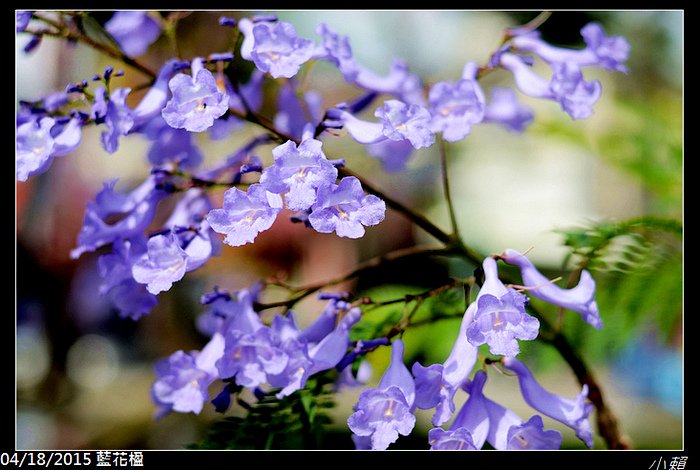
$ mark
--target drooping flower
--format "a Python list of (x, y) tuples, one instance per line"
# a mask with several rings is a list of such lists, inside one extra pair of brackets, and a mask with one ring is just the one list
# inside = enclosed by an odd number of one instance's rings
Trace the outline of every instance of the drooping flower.
[(361, 238), (365, 232), (364, 227), (376, 225), (384, 219), (385, 211), (385, 203), (375, 195), (368, 195), (364, 193), (360, 181), (354, 177), (345, 177), (337, 184), (326, 184), (318, 187), (317, 200), (312, 207), (312, 211), (308, 218), (310, 224), (317, 231), (323, 233), (336, 232), (338, 236), (352, 238)]
[(326, 157), (322, 149), (322, 142), (309, 137), (298, 146), (293, 141), (289, 141), (273, 149), (274, 164), (264, 169), (259, 182), (266, 190), (276, 194), (285, 193), (285, 200), (288, 208), (292, 210), (307, 210), (317, 201), (317, 190), (321, 185), (335, 182), (338, 173), (336, 168)]
[(488, 436), (489, 428), (489, 419), (486, 409), (483, 390), (487, 377), (484, 371), (478, 370), (475, 375), (469, 387), (469, 397), (457, 415), (447, 431), (439, 427), (431, 429), (428, 434), (431, 450), (476, 450), (481, 449)]
[(433, 425), (440, 426), (451, 418), (455, 411), (454, 398), (456, 392), (468, 378), (476, 362), (478, 355), (478, 348), (469, 342), (467, 338), (467, 328), (472, 323), (477, 306), (476, 302), (472, 302), (467, 309), (462, 319), (457, 338), (450, 354), (443, 364), (433, 364), (426, 367), (417, 362), (413, 365), (412, 370), (415, 377), (416, 393), (416, 407), (422, 409), (436, 408), (432, 421)]
[(224, 195), (223, 207), (219, 209), (212, 209), (206, 217), (213, 230), (226, 236), (224, 243), (233, 246), (240, 246), (248, 243), (252, 243), (259, 233), (270, 228), (274, 222), (283, 205), (281, 196), (268, 191), (260, 184), (252, 184), (246, 192), (234, 187), (226, 191)]
[(139, 186), (127, 194), (118, 193), (113, 190), (117, 180), (111, 180), (105, 183), (103, 188), (96, 196), (95, 201), (87, 204), (83, 225), (78, 235), (78, 246), (71, 251), (71, 258), (76, 259), (83, 253), (93, 251), (118, 239), (129, 239), (144, 232), (153, 219), (158, 202), (168, 193), (160, 188), (160, 180), (158, 175), (152, 174)]
[(254, 293), (245, 289), (238, 292), (235, 297), (230, 297), (227, 301), (232, 303), (227, 310), (227, 316), (221, 326), (225, 341), (225, 347), (223, 355), (215, 362), (220, 377), (226, 379), (234, 378), (238, 385), (251, 388), (257, 387), (267, 382), (269, 375), (276, 375), (282, 373), (287, 367), (289, 360), (288, 354), (279, 347), (270, 328), (263, 324), (253, 307)]
[(398, 172), (405, 169), (409, 160), (413, 153), (414, 149), (410, 142), (405, 140), (397, 141), (387, 139), (373, 144), (367, 144), (365, 148), (368, 154), (380, 161), (383, 169), (388, 172)]
[(529, 369), (521, 362), (511, 357), (503, 358), (504, 367), (516, 373), (518, 377), (522, 394), (526, 402), (533, 408), (543, 414), (561, 422), (574, 430), (576, 434), (589, 448), (593, 447), (592, 433), (589, 417), (594, 405), (586, 400), (588, 393), (588, 386), (584, 384), (582, 388), (582, 392), (573, 399), (563, 398), (544, 389), (536, 380)]
[(597, 22), (590, 22), (581, 29), (581, 34), (586, 44), (584, 49), (570, 49), (553, 46), (542, 40), (537, 32), (530, 33), (516, 36), (511, 43), (519, 51), (535, 53), (545, 61), (549, 63), (559, 63), (570, 62), (582, 66), (594, 66), (609, 70), (626, 73), (627, 69), (624, 63), (629, 56), (630, 46), (626, 39), (621, 36), (606, 36), (602, 25)]
[(51, 117), (41, 117), (40, 119), (30, 120), (18, 126), (16, 142), (16, 175), (18, 180), (24, 182), (30, 177), (47, 171), (53, 161), (54, 157), (67, 155), (76, 149), (81, 142), (82, 134), (80, 120), (76, 118), (61, 122)]
[(375, 116), (381, 120), (383, 126), (382, 133), (388, 138), (392, 140), (409, 140), (413, 146), (418, 149), (431, 146), (434, 142), (435, 137), (431, 129), (431, 116), (429, 111), (425, 108), (419, 105), (413, 104), (409, 105), (397, 100), (387, 100), (384, 105), (375, 111)]
[(146, 135), (152, 142), (147, 154), (147, 158), (152, 165), (156, 167), (160, 167), (170, 164), (175, 164), (180, 168), (190, 168), (198, 166), (204, 158), (199, 148), (195, 144), (195, 140), (193, 134), (184, 129), (176, 129), (170, 126), (158, 115), (152, 119), (148, 126), (143, 129)]
[(375, 116), (379, 118), (379, 122), (372, 122), (363, 120), (356, 117), (343, 106), (329, 109), (326, 113), (329, 122), (346, 129), (351, 136), (358, 142), (364, 144), (377, 144), (387, 140), (398, 141), (409, 141), (415, 149), (428, 147), (434, 143), (435, 136), (431, 128), (431, 113), (424, 107), (417, 104), (409, 104), (396, 100), (388, 100), (375, 111)]
[(130, 56), (139, 56), (145, 53), (150, 45), (156, 41), (160, 35), (162, 28), (160, 22), (146, 12), (136, 11), (117, 11), (105, 24), (105, 30), (111, 34), (120, 46), (123, 52)]
[(275, 127), (290, 136), (301, 139), (303, 135), (307, 123), (313, 123), (321, 121), (323, 116), (321, 96), (316, 92), (311, 90), (304, 93), (302, 97), (298, 96), (292, 80), (290, 80), (280, 86), (277, 111), (274, 120)]
[(518, 102), (516, 94), (512, 89), (503, 87), (492, 87), (490, 100), (487, 104), (484, 116), (483, 122), (502, 124), (507, 129), (514, 132), (523, 132), (526, 126), (532, 122), (534, 117), (533, 111), (528, 107)]
[(355, 436), (356, 445), (366, 447), (368, 438), (372, 450), (383, 450), (398, 439), (399, 434), (406, 436), (410, 433), (415, 425), (416, 418), (411, 411), (415, 398), (415, 387), (413, 379), (403, 362), (403, 356), (404, 346), (402, 340), (398, 339), (392, 343), (391, 362), (381, 379), (377, 387), (365, 389), (360, 395), (357, 404), (353, 407), (354, 413), (347, 419), (347, 424)]
[(129, 240), (115, 240), (112, 245), (112, 252), (98, 257), (98, 268), (103, 281), (100, 287), (100, 293), (108, 297), (120, 316), (137, 320), (142, 316), (148, 314), (157, 303), (157, 297), (149, 292), (144, 285), (135, 281), (131, 272), (133, 264), (146, 252), (146, 241), (144, 236), (136, 237)]
[(168, 101), (170, 94), (168, 84), (173, 74), (190, 67), (189, 62), (176, 59), (170, 59), (164, 63), (159, 71), (155, 82), (148, 90), (139, 103), (131, 112), (134, 122), (133, 131), (138, 131), (143, 126), (148, 126), (151, 120), (156, 118), (161, 122), (161, 113)]
[(118, 149), (119, 143), (119, 137), (127, 135), (132, 129), (134, 122), (131, 109), (126, 105), (126, 98), (132, 89), (128, 88), (118, 88), (112, 91), (108, 94), (106, 87), (102, 86), (95, 90), (94, 101), (92, 108), (92, 119), (98, 124), (104, 124), (108, 129), (101, 134), (101, 142), (104, 149), (109, 153), (113, 153)]
[(228, 110), (229, 98), (225, 91), (218, 88), (216, 80), (212, 73), (203, 66), (204, 59), (199, 57), (192, 60), (191, 68), (192, 76), (180, 73), (170, 79), (169, 86), (173, 96), (162, 110), (162, 116), (170, 126), (178, 129), (183, 128), (191, 132), (201, 132), (211, 127), (215, 119), (219, 118)]
[(432, 132), (442, 132), (444, 139), (449, 142), (456, 142), (470, 134), (472, 125), (480, 122), (484, 119), (485, 107), (485, 97), (481, 88), (475, 78), (476, 67), (469, 63), (465, 67), (462, 79), (453, 82), (443, 81), (438, 82), (431, 87), (428, 97), (429, 103), (429, 110), (432, 116), (431, 127)]
[(524, 255), (512, 249), (507, 249), (498, 257), (507, 263), (516, 266), (520, 269), (523, 282), (532, 296), (559, 306), (578, 312), (586, 322), (598, 329), (602, 329), (602, 321), (599, 314), (597, 303), (594, 298), (595, 292), (595, 282), (587, 270), (582, 270), (578, 285), (570, 289), (563, 289), (548, 280), (544, 275), (540, 273), (531, 261)]
[(331, 28), (325, 23), (320, 23), (316, 28), (316, 33), (322, 37), (322, 48), (320, 53), (314, 55), (319, 56), (333, 63), (341, 73), (346, 81), (352, 83), (356, 78), (359, 72), (359, 66), (354, 59), (348, 37), (340, 35)]
[(467, 328), (466, 334), (469, 341), (476, 346), (487, 343), (492, 354), (515, 356), (519, 353), (518, 339), (529, 340), (536, 338), (539, 330), (539, 321), (525, 312), (526, 297), (511, 288), (507, 288), (499, 279), (496, 261), (491, 257), (487, 257), (482, 264), (485, 276), (485, 281), (475, 301), (477, 307), (473, 321)]
[(246, 44), (246, 48), (242, 47), (241, 52), (243, 58), (254, 62), (257, 68), (263, 72), (267, 72), (274, 78), (290, 78), (297, 74), (301, 65), (311, 59), (314, 51), (314, 45), (313, 41), (298, 36), (293, 25), (287, 22), (281, 21), (272, 22), (262, 21), (254, 23), (247, 19), (242, 19), (239, 23), (239, 29), (245, 36), (247, 42), (252, 38), (252, 43)]
[(510, 53), (503, 53), (500, 57), (500, 64), (513, 73), (518, 87), (524, 94), (537, 98), (548, 99), (556, 101), (561, 105), (562, 109), (574, 119), (588, 118), (593, 112), (592, 106), (599, 99), (601, 92), (601, 83), (597, 80), (585, 81), (579, 66), (572, 62), (552, 63), (553, 76), (549, 82), (534, 72), (524, 61), (521, 57)]
[(194, 351), (187, 353), (181, 350), (174, 353), (169, 357), (158, 362), (155, 367), (157, 379), (152, 386), (151, 393), (153, 400), (161, 409), (158, 415), (162, 415), (170, 411), (200, 413), (205, 402), (209, 400), (208, 388), (218, 376), (214, 364), (223, 353), (224, 349), (224, 338), (219, 334), (215, 334), (201, 351)]
[(147, 284), (148, 291), (154, 295), (160, 292), (169, 290), (174, 282), (179, 281), (184, 275), (187, 270), (187, 255), (176, 238), (174, 233), (170, 232), (166, 235), (157, 235), (149, 239), (147, 246), (147, 251), (140, 260), (136, 262), (132, 268), (132, 273), (136, 281), (143, 284)]
[(553, 450), (561, 448), (562, 438), (561, 433), (555, 430), (545, 430), (542, 418), (538, 415), (534, 415), (525, 423), (517, 414), (484, 396), (484, 401), (489, 419), (489, 429), (487, 440), (496, 450)]

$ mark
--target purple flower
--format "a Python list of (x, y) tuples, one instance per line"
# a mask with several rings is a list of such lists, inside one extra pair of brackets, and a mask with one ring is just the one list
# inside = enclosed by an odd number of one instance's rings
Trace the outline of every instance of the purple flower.
[(61, 123), (50, 117), (43, 117), (36, 120), (31, 120), (18, 126), (16, 142), (16, 176), (19, 181), (26, 181), (30, 177), (47, 171), (53, 161), (54, 157), (67, 155), (73, 151), (79, 146), (82, 136), (80, 120), (74, 119)]
[(557, 430), (544, 430), (544, 424), (540, 415), (533, 415), (527, 422), (523, 422), (514, 412), (485, 397), (484, 401), (490, 424), (487, 440), (496, 450), (554, 450), (561, 448), (562, 436)]
[(182, 248), (174, 233), (170, 232), (166, 235), (157, 235), (150, 238), (147, 245), (147, 252), (132, 266), (132, 273), (135, 280), (140, 283), (147, 284), (148, 291), (154, 295), (160, 292), (169, 290), (173, 283), (182, 279), (187, 269), (187, 254)]
[(488, 436), (489, 428), (489, 418), (486, 410), (483, 389), (487, 376), (483, 371), (479, 370), (475, 375), (469, 389), (470, 396), (457, 415), (447, 431), (440, 428), (434, 428), (429, 431), (428, 438), (431, 445), (431, 450), (476, 450), (481, 449)]
[(515, 358), (507, 357), (503, 359), (503, 366), (517, 374), (522, 394), (526, 402), (533, 408), (543, 414), (561, 422), (574, 430), (576, 434), (589, 448), (593, 447), (592, 431), (589, 420), (589, 416), (593, 408), (592, 404), (586, 401), (588, 393), (588, 386), (584, 384), (581, 393), (574, 399), (567, 399), (547, 391), (537, 382), (528, 368)]
[(349, 310), (336, 327), (317, 343), (313, 344), (305, 341), (295, 323), (291, 314), (286, 317), (278, 316), (273, 319), (271, 329), (276, 341), (289, 358), (286, 368), (279, 374), (268, 374), (267, 379), (272, 386), (283, 388), (276, 396), (280, 398), (286, 396), (303, 387), (310, 376), (336, 366), (344, 356), (347, 351), (349, 342), (349, 330), (360, 319), (361, 313), (358, 307)]
[(27, 27), (32, 16), (32, 11), (28, 11), (18, 10), (16, 13), (16, 32), (24, 32)]
[(559, 102), (563, 110), (567, 112), (573, 119), (580, 119), (588, 117), (593, 114), (592, 105), (599, 99), (601, 92), (601, 84), (598, 80), (588, 81), (584, 80), (579, 66), (572, 62), (558, 63), (552, 64), (553, 74), (549, 82), (533, 72), (521, 57), (508, 53), (503, 53), (500, 58), (502, 66), (513, 73), (517, 84), (520, 90), (527, 95), (537, 98), (548, 99)]
[(519, 132), (523, 132), (526, 126), (530, 124), (533, 120), (534, 114), (530, 108), (518, 102), (516, 94), (511, 88), (495, 87), (491, 91), (491, 98), (486, 107), (483, 122), (487, 122), (500, 124), (510, 131)]
[(211, 127), (215, 119), (219, 118), (228, 110), (229, 100), (228, 95), (217, 87), (217, 83), (212, 73), (203, 66), (203, 57), (193, 59), (191, 67), (192, 76), (180, 73), (171, 78), (169, 82), (169, 87), (173, 95), (162, 111), (162, 116), (171, 127), (179, 129), (183, 128), (191, 132), (201, 132)]
[(274, 164), (265, 168), (259, 181), (267, 191), (278, 194), (286, 192), (285, 199), (288, 208), (292, 210), (307, 210), (317, 201), (317, 189), (323, 184), (334, 183), (337, 177), (337, 169), (327, 159), (322, 150), (322, 142), (310, 138), (303, 141), (298, 147), (292, 140), (273, 149)]
[(120, 136), (127, 135), (134, 125), (134, 120), (130, 109), (126, 103), (126, 98), (132, 89), (128, 88), (118, 88), (107, 95), (107, 90), (103, 85), (95, 90), (94, 101), (92, 108), (92, 119), (98, 124), (106, 124), (107, 130), (101, 133), (101, 142), (104, 149), (109, 153), (113, 153), (118, 149)]
[[(93, 251), (118, 239), (129, 239), (144, 232), (153, 219), (158, 202), (168, 193), (158, 189), (158, 181), (155, 175), (151, 175), (139, 186), (127, 195), (117, 193), (113, 190), (116, 180), (106, 182), (103, 188), (96, 196), (95, 202), (88, 203), (83, 224), (78, 236), (78, 246), (71, 251), (71, 258), (76, 259), (84, 252)], [(116, 218), (116, 222), (111, 221)]]
[(414, 363), (412, 370), (415, 377), (416, 393), (415, 403), (417, 408), (424, 409), (437, 408), (432, 420), (433, 425), (439, 426), (450, 419), (455, 410), (454, 396), (457, 391), (467, 379), (475, 364), (478, 356), (478, 348), (468, 341), (466, 332), (468, 326), (472, 323), (477, 304), (473, 301), (467, 309), (463, 317), (457, 338), (450, 354), (443, 364), (435, 364), (425, 367), (418, 363)]
[(270, 228), (274, 222), (283, 205), (281, 197), (268, 191), (260, 184), (254, 184), (248, 187), (247, 193), (234, 187), (226, 191), (224, 195), (223, 208), (211, 210), (206, 217), (213, 230), (226, 236), (224, 243), (233, 246), (240, 246), (248, 243), (252, 243), (259, 233)]
[(354, 413), (348, 418), (347, 423), (352, 432), (359, 437), (370, 437), (372, 450), (383, 450), (398, 439), (399, 434), (406, 436), (409, 435), (415, 425), (415, 417), (411, 412), (405, 396), (398, 387), (394, 386), (385, 389), (366, 389), (360, 394), (357, 404), (353, 407)]
[(303, 94), (303, 101), (297, 95), (291, 80), (281, 85), (278, 100), (278, 111), (274, 119), (275, 127), (281, 131), (296, 138), (302, 138), (307, 123), (320, 122), (323, 116), (321, 96), (317, 93), (313, 91), (309, 91)]
[(602, 329), (602, 321), (599, 315), (597, 303), (594, 298), (595, 292), (595, 282), (587, 270), (582, 270), (578, 285), (570, 289), (563, 289), (553, 283), (540, 273), (526, 256), (512, 249), (507, 249), (498, 257), (507, 263), (516, 266), (520, 269), (523, 282), (532, 296), (559, 306), (578, 312), (586, 322), (598, 329)]
[(201, 212), (207, 213), (209, 206), (201, 207), (202, 203), (209, 202), (199, 189), (194, 188), (182, 199), (169, 219), (165, 224), (166, 230), (149, 238), (147, 245), (147, 250), (134, 264), (132, 268), (132, 275), (137, 282), (147, 285), (148, 291), (155, 295), (162, 291), (168, 291), (173, 283), (180, 280), (186, 272), (192, 271), (203, 265), (212, 254), (213, 248), (209, 234), (209, 225), (205, 220), (198, 224), (193, 219), (201, 220)]
[(498, 272), (496, 262), (493, 258), (487, 257), (483, 263), (485, 281), (476, 299), (477, 308), (473, 321), (467, 328), (466, 334), (469, 341), (476, 346), (487, 343), (492, 354), (515, 356), (519, 353), (519, 347), (517, 339), (530, 340), (536, 338), (539, 330), (539, 321), (525, 312), (526, 297), (511, 288), (506, 288), (498, 278)]
[(359, 68), (353, 57), (348, 37), (339, 35), (325, 23), (320, 23), (316, 28), (316, 33), (322, 37), (322, 49), (320, 54), (316, 54), (331, 62), (339, 69), (345, 80), (351, 83), (354, 82), (359, 72)]
[(424, 105), (425, 101), (423, 95), (421, 79), (416, 75), (410, 72), (407, 63), (400, 59), (394, 59), (391, 64), (389, 74), (385, 76), (379, 76), (374, 72), (358, 64), (359, 70), (352, 84), (362, 88), (382, 94), (389, 94), (401, 101), (409, 104)]
[(532, 33), (516, 36), (511, 43), (519, 51), (535, 53), (545, 61), (551, 64), (569, 62), (582, 66), (595, 66), (610, 70), (626, 73), (628, 69), (623, 64), (628, 58), (630, 46), (626, 39), (620, 36), (607, 37), (600, 23), (590, 22), (581, 29), (581, 34), (586, 44), (586, 48), (578, 50), (561, 48), (549, 45), (539, 37), (538, 33)]
[(308, 220), (312, 227), (318, 232), (327, 233), (336, 232), (338, 236), (352, 238), (361, 238), (365, 232), (364, 226), (376, 225), (384, 219), (385, 211), (385, 203), (376, 196), (365, 194), (358, 179), (354, 177), (345, 177), (337, 184), (327, 184), (319, 187), (316, 202), (312, 207), (312, 211)]
[(195, 144), (195, 140), (193, 134), (183, 129), (175, 129), (166, 124), (162, 117), (156, 116), (144, 130), (149, 138), (153, 141), (147, 155), (149, 162), (156, 167), (160, 167), (170, 163), (175, 164), (180, 168), (189, 168), (198, 166), (204, 158), (200, 150)]
[(379, 118), (383, 125), (382, 133), (391, 140), (402, 140), (406, 139), (410, 141), (414, 148), (418, 149), (431, 146), (434, 142), (435, 137), (431, 129), (431, 116), (429, 111), (425, 108), (416, 104), (407, 105), (407, 104), (397, 100), (387, 100), (384, 105), (375, 111), (375, 117)]
[(470, 71), (473, 67), (467, 64), (463, 78), (454, 82), (441, 81), (432, 86), (429, 93), (429, 110), (432, 115), (431, 128), (432, 132), (442, 132), (445, 140), (449, 142), (459, 141), (468, 135), (471, 131), (471, 126), (483, 120), (485, 111), (485, 98), (480, 86)]
[(415, 386), (410, 373), (403, 362), (403, 356), (404, 346), (402, 340), (398, 339), (392, 343), (391, 362), (376, 388), (365, 389), (360, 395), (357, 404), (353, 407), (354, 413), (348, 418), (347, 423), (351, 431), (361, 439), (355, 442), (363, 447), (367, 444), (365, 438), (370, 438), (372, 450), (383, 450), (398, 439), (399, 434), (406, 436), (410, 433), (415, 425), (416, 418), (411, 412), (415, 396)]
[(98, 266), (103, 282), (100, 288), (100, 293), (107, 296), (113, 305), (117, 309), (120, 316), (137, 320), (142, 316), (148, 314), (157, 303), (157, 297), (149, 292), (144, 285), (134, 281), (131, 271), (133, 265), (146, 250), (146, 243), (144, 237), (135, 237), (131, 240), (116, 240), (113, 244), (111, 253), (103, 255), (98, 258)]
[(132, 116), (134, 120), (134, 130), (138, 130), (143, 126), (147, 126), (151, 120), (157, 117), (159, 122), (158, 127), (160, 127), (161, 118), (161, 113), (167, 102), (170, 95), (168, 84), (173, 74), (179, 71), (189, 67), (189, 62), (183, 61), (176, 59), (170, 59), (162, 66), (154, 83), (148, 90), (139, 103), (132, 111)]
[(215, 334), (206, 346), (201, 351), (194, 351), (187, 353), (181, 350), (174, 353), (167, 359), (163, 359), (156, 364), (155, 368), (157, 379), (152, 386), (151, 392), (154, 402), (161, 407), (160, 416), (170, 411), (200, 413), (204, 403), (209, 400), (208, 387), (217, 377), (216, 370), (213, 363), (223, 354), (224, 346), (224, 338), (219, 334)]
[(387, 139), (373, 144), (367, 144), (365, 148), (368, 154), (380, 161), (383, 169), (388, 172), (398, 172), (405, 169), (408, 161), (413, 153), (414, 148), (409, 141), (404, 140), (396, 141)]
[(361, 319), (361, 310), (356, 307), (349, 309), (340, 321), (335, 329), (318, 342), (309, 347), (309, 356), (312, 361), (312, 365), (308, 375), (311, 375), (335, 367), (345, 355), (348, 350), (350, 329)]
[(429, 111), (421, 105), (415, 104), (409, 105), (397, 100), (384, 101), (384, 105), (375, 111), (375, 117), (379, 118), (381, 122), (369, 122), (357, 118), (342, 107), (329, 109), (326, 114), (330, 122), (341, 124), (357, 142), (364, 144), (376, 144), (387, 140), (398, 141), (408, 140), (415, 149), (431, 146), (436, 138), (430, 128), (431, 122), (431, 116)]
[(114, 38), (125, 53), (130, 56), (138, 56), (143, 54), (147, 51), (149, 46), (160, 36), (161, 29), (161, 25), (155, 18), (144, 11), (116, 11), (110, 20), (105, 23), (105, 28)]
[(220, 325), (220, 330), (225, 338), (224, 354), (215, 362), (220, 378), (234, 378), (238, 385), (251, 388), (260, 386), (268, 381), (268, 376), (279, 375), (286, 369), (290, 359), (289, 355), (280, 345), (279, 330), (273, 332), (270, 327), (264, 325), (253, 308), (253, 302), (255, 298), (255, 292), (244, 289), (237, 293), (236, 298), (226, 297), (215, 297), (220, 301), (214, 313), (223, 316), (223, 321)]
[[(258, 328), (252, 331), (248, 331), (230, 327), (226, 333), (226, 344), (224, 354), (217, 363), (220, 376), (224, 378), (235, 377), (236, 383), (242, 386), (251, 388), (259, 386), (267, 382), (269, 376), (279, 375), (286, 369), (290, 359), (289, 355), (277, 345), (269, 327), (265, 327), (261, 322)], [(244, 312), (248, 315), (248, 309)]]
[(281, 21), (272, 23), (268, 22), (261, 22), (254, 24), (241, 20), (238, 27), (247, 39), (252, 35), (253, 43), (250, 49), (250, 57), (246, 57), (241, 51), (243, 58), (253, 61), (258, 69), (263, 72), (269, 72), (273, 78), (285, 77), (291, 79), (299, 70), (300, 66), (312, 57), (314, 50), (314, 44), (311, 40), (298, 37), (294, 26), (289, 23)]

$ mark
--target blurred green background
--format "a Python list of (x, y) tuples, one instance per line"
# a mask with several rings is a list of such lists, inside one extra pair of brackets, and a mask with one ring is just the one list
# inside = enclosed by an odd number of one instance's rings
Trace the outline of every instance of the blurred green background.
[[(604, 90), (591, 118), (573, 122), (555, 103), (521, 99), (535, 110), (535, 121), (522, 136), (491, 125), (478, 125), (464, 141), (447, 146), (458, 222), (466, 242), (483, 253), (499, 252), (508, 247), (524, 251), (553, 277), (567, 273), (581, 256), (594, 255), (589, 267), (598, 283), (598, 301), (605, 329), (594, 331), (573, 314), (565, 317), (561, 326), (592, 367), (628, 441), (639, 449), (683, 449), (683, 261), (680, 228), (683, 215), (683, 11), (555, 11), (539, 30), (549, 42), (566, 47), (583, 47), (579, 29), (591, 20), (600, 21), (610, 35), (624, 35), (632, 46), (627, 75), (595, 70), (586, 71), (586, 79), (600, 79)], [(100, 146), (97, 129), (86, 129), (79, 149), (27, 183), (17, 183), (17, 448), (178, 449), (198, 441), (217, 416), (208, 405), (200, 416), (173, 414), (156, 421), (149, 393), (155, 360), (179, 349), (199, 349), (205, 340), (195, 331), (194, 320), (203, 310), (198, 297), (216, 284), (233, 291), (250, 285), (257, 279), (281, 273), (299, 285), (334, 277), (359, 261), (394, 249), (433, 241), (391, 210), (382, 224), (357, 241), (324, 236), (280, 220), (252, 246), (225, 248), (220, 255), (161, 295), (153, 313), (137, 322), (120, 319), (97, 293), (96, 256), (87, 254), (77, 261), (69, 259), (87, 204), (106, 179), (118, 177), (121, 190), (138, 184), (148, 172), (146, 139), (122, 138), (118, 152), (108, 156)], [(504, 29), (533, 19), (537, 11), (274, 11), (295, 26), (299, 35), (319, 41), (313, 30), (320, 21), (349, 36), (356, 60), (383, 75), (393, 57), (402, 57), (427, 83), (458, 78), (466, 61), (485, 62), (498, 45)], [(417, 150), (404, 173), (389, 173), (346, 136), (323, 139), (327, 154), (345, 158), (352, 169), (446, 228), (449, 222), (439, 185), (436, 148)], [(106, 64), (123, 67), (85, 47), (47, 39), (31, 54), (21, 52), (29, 37), (17, 35), (16, 99), (35, 99), (100, 72)], [(451, 276), (469, 276), (475, 267), (458, 261), (398, 266), (344, 287), (387, 299), (430, 287)], [(257, 12), (196, 11), (182, 14), (177, 26), (178, 48), (183, 58), (223, 51), (230, 43), (230, 31), (217, 25), (221, 14), (240, 18)], [(406, 362), (442, 362), (449, 353), (460, 323), (456, 319), (406, 332)], [(573, 375), (553, 349), (535, 342), (523, 346), (522, 359), (534, 368), (544, 387), (571, 398), (581, 390)], [(304, 75), (304, 88), (318, 90), (326, 107), (359, 95), (329, 64), (318, 63)], [(352, 448), (345, 423), (360, 389), (342, 391), (331, 413), (333, 424), (323, 444), (328, 448)], [(507, 379), (492, 373), (485, 393), (524, 417), (532, 414)], [(255, 133), (252, 129), (216, 143), (198, 135), (207, 163), (222, 158)], [(175, 52), (176, 46), (164, 34), (140, 60), (156, 69)], [(396, 447), (426, 448), (430, 414), (421, 412), (413, 436), (400, 439)], [(298, 306), (303, 325), (323, 308), (311, 298)], [(146, 79), (125, 66), (126, 74), (114, 85), (138, 88)], [(376, 382), (389, 359), (382, 348), (370, 356)], [(481, 86), (512, 85), (512, 78), (503, 71), (486, 76)], [(546, 425), (562, 430), (567, 448), (584, 448), (569, 430), (548, 419)], [(263, 114), (274, 108), (274, 88), (269, 87)], [(111, 11), (93, 12), (100, 23), (110, 19)], [(144, 92), (132, 92), (133, 105)], [(450, 297), (440, 300), (454, 310)]]

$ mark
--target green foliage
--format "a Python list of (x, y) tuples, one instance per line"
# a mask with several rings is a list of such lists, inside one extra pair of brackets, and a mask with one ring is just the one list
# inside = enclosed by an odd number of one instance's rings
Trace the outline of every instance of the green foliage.
[(662, 338), (669, 341), (680, 326), (683, 308), (682, 299), (683, 274), (682, 257), (682, 226), (678, 220), (650, 217), (641, 217), (619, 222), (608, 222), (562, 231), (564, 242), (581, 261), (580, 265), (592, 271), (597, 283), (596, 296), (604, 326), (600, 331), (587, 328), (576, 315), (565, 315), (563, 325), (565, 332), (575, 346), (600, 359), (623, 347), (630, 338), (653, 329)]
[(316, 449), (321, 448), (324, 426), (331, 421), (325, 411), (334, 406), (332, 395), (335, 370), (322, 374), (318, 374), (310, 378), (303, 389), (297, 391), (281, 399), (275, 397), (276, 390), (265, 393), (255, 404), (250, 405), (239, 399), (238, 403), (249, 409), (245, 417), (229, 416), (213, 424), (200, 442), (191, 445), (190, 449), (300, 449)]

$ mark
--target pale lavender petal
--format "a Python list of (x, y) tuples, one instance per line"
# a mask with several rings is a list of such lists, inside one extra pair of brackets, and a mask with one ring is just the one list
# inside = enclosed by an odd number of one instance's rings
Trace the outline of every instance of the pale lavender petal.
[(561, 422), (575, 430), (577, 435), (589, 448), (593, 447), (592, 433), (589, 416), (593, 408), (592, 403), (586, 401), (588, 393), (588, 385), (583, 385), (582, 392), (573, 399), (564, 398), (547, 391), (537, 382), (531, 372), (523, 363), (512, 357), (505, 357), (502, 364), (508, 369), (516, 373), (518, 377), (522, 394), (526, 402), (532, 407), (543, 414)]

